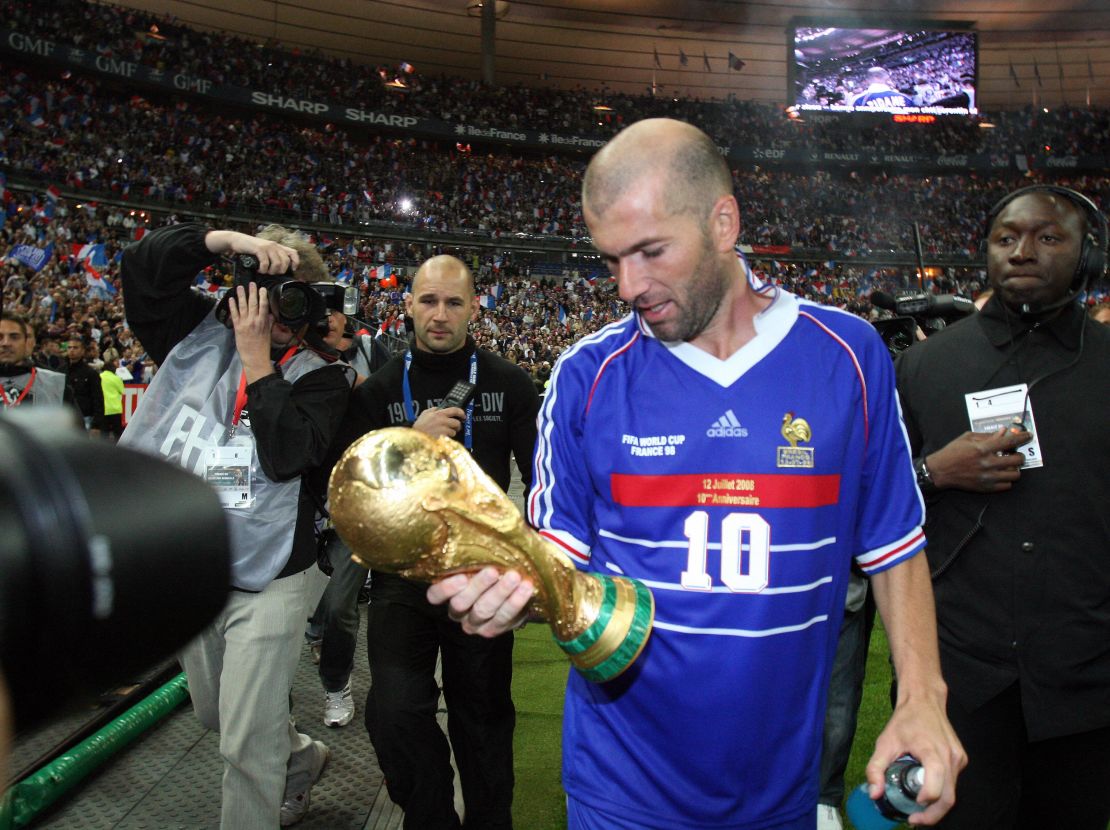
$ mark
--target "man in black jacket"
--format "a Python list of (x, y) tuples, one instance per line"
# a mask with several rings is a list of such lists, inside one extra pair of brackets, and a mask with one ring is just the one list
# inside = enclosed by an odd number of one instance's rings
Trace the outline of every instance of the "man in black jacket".
[[(448, 732), (460, 776), (468, 828), (510, 828), (513, 782), (512, 745), (515, 711), (511, 698), (512, 633), (493, 639), (468, 636), (446, 616), (446, 607), (428, 604), (425, 585), (377, 571), (372, 573), (367, 639), (371, 678), (365, 720), (393, 801), (404, 809), (406, 830), (436, 830), (460, 826), (453, 804), (453, 779), (447, 742), (435, 719), (440, 690), (434, 678), (437, 656), (442, 658), (443, 692), (448, 710)], [(467, 329), (479, 310), (471, 273), (460, 260), (439, 255), (421, 265), (405, 303), (415, 325), (412, 345), (404, 356), (395, 357), (353, 393), (344, 438), (347, 442), (373, 428), (407, 425), (435, 436), (455, 437), (469, 449), (483, 470), (507, 491), (510, 481), (510, 453), (516, 460), (526, 489), (530, 486), (539, 398), (527, 373), (511, 363), (476, 346)], [(459, 380), (476, 384), (474, 400), (466, 407), (436, 408)]]
[[(225, 506), (232, 543), (231, 593), (225, 610), (181, 653), (195, 710), (203, 725), (220, 733), (220, 751), (225, 761), (220, 826), (228, 830), (295, 824), (307, 812), (309, 792), (328, 758), (327, 746), (296, 731), (289, 715), (289, 695), (299, 655), (312, 567), (315, 561), (314, 503), (303, 487), (301, 476), (322, 462), (345, 409), (353, 374), (323, 343), (315, 321), (290, 327), (275, 321), (268, 296), (284, 281), (316, 282), (328, 277), (316, 247), (296, 233), (272, 225), (256, 236), (186, 224), (157, 229), (124, 253), (121, 270), (128, 321), (159, 368), (120, 442), (175, 461), (211, 482)], [(229, 253), (255, 255), (258, 271), (248, 285), (237, 285), (226, 300), (227, 322), (222, 322), (213, 303), (190, 288), (199, 271)]]
[(1110, 398), (1110, 330), (1087, 318), (1076, 300), (1087, 284), (1102, 275), (1107, 229), (1097, 207), (1074, 191), (1039, 185), (1010, 195), (991, 211), (987, 237), (987, 271), (995, 293), (979, 313), (906, 350), (897, 363), (898, 387), (927, 513), (928, 556), (934, 579), (942, 667), (949, 690), (948, 715), (969, 755), (955, 806), (938, 826), (955, 830), (1058, 827), (1073, 830), (1105, 830), (1110, 814), (1110, 529), (1106, 511), (1110, 496), (1110, 425), (1105, 404)]
[(94, 419), (103, 415), (103, 397), (99, 373), (90, 366), (86, 360), (86, 343), (81, 337), (71, 337), (67, 344), (67, 352), (68, 366), (66, 371), (69, 385), (72, 389), (75, 401), (83, 416), (85, 428), (88, 430), (93, 428)]

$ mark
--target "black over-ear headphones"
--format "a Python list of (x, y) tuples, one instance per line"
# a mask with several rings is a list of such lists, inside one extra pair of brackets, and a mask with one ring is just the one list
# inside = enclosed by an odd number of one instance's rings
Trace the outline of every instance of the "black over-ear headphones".
[(1086, 214), (1088, 229), (1083, 241), (1071, 288), (1065, 302), (1070, 302), (1089, 286), (1101, 277), (1106, 270), (1108, 240), (1110, 233), (1107, 218), (1091, 199), (1075, 190), (1057, 185), (1039, 184), (1016, 190), (1000, 199), (991, 209), (987, 217), (981, 249), (985, 253), (991, 229), (998, 216), (1012, 201), (1027, 194), (1040, 192), (1060, 195), (1082, 210)]

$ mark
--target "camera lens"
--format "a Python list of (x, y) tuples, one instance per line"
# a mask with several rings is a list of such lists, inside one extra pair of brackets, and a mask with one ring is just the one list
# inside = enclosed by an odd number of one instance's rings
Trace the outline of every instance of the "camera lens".
[(304, 316), (308, 307), (307, 299), (304, 293), (296, 290), (297, 283), (283, 285), (279, 293), (279, 316), (283, 319), (298, 319)]
[[(67, 703), (100, 691), (180, 647), (216, 615), (226, 600), (229, 582), (229, 542), (225, 516), (211, 488), (200, 478), (168, 462), (89, 439), (68, 422), (70, 415), (37, 408), (33, 419), (14, 412), (0, 418), (0, 571), (0, 664), (9, 685), (17, 729), (23, 730)], [(120, 484), (125, 482), (130, 496), (120, 499)]]
[(308, 284), (293, 280), (282, 283), (271, 289), (271, 310), (278, 322), (291, 328), (296, 328), (304, 324), (326, 316), (326, 310), (321, 299)]

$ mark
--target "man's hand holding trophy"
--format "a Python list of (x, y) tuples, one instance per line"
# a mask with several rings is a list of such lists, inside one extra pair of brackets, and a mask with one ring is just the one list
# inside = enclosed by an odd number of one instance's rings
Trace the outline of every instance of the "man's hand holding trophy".
[(398, 427), (372, 431), (351, 445), (334, 468), (329, 487), (329, 502), (336, 529), (352, 550), (352, 557), (363, 566), (430, 583), (458, 573), (473, 573), (491, 565), (502, 571), (515, 570), (535, 585), (530, 611), (548, 622), (558, 643), (585, 678), (599, 683), (613, 679), (630, 666), (648, 642), (655, 607), (651, 593), (643, 584), (630, 578), (579, 572), (567, 556), (526, 525), (517, 507), (480, 468), (461, 444), (446, 438), (433, 438), (417, 430)]

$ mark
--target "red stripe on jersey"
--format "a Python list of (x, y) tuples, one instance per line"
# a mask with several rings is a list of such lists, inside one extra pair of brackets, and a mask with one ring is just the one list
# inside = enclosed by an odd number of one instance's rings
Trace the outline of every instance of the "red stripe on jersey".
[(543, 452), (546, 445), (541, 436), (537, 436), (533, 466), (533, 483), (527, 506), (527, 521), (534, 527), (539, 525), (538, 512), (538, 504), (540, 495), (546, 488), (543, 474), (545, 457)]
[(591, 386), (588, 396), (585, 412), (587, 415), (591, 407), (594, 394), (603, 373), (612, 361), (630, 348), (641, 337), (638, 331), (625, 345), (607, 357), (599, 369)]
[(867, 563), (864, 567), (869, 570), (878, 566), (890, 559), (899, 555), (909, 548), (920, 544), (924, 538), (924, 534), (919, 532), (902, 545), (895, 548), (876, 560)]
[(841, 475), (755, 474), (729, 474), (713, 473), (697, 475), (652, 475), (612, 474), (610, 479), (612, 499), (618, 504), (631, 507), (661, 507), (676, 506), (754, 508), (813, 508), (837, 504)]
[(864, 430), (864, 438), (865, 442), (869, 440), (869, 419), (867, 385), (862, 368), (852, 348), (839, 336), (811, 314), (801, 310), (798, 315), (809, 319), (827, 334), (847, 352), (854, 366), (861, 389), (861, 397), (863, 410)]
[(543, 530), (539, 530), (538, 533), (544, 539), (555, 544), (567, 552), (570, 556), (579, 561), (583, 562), (587, 562), (588, 558), (581, 553), (570, 546), (554, 535)]

